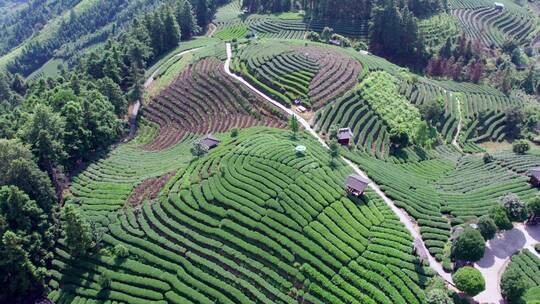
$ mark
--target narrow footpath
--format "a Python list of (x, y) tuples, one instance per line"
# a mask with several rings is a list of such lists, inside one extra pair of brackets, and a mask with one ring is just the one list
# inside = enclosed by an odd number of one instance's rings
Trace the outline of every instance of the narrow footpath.
[[(398, 217), (410, 232), (413, 237), (420, 239), (422, 245), (428, 254), (428, 259), (430, 267), (440, 275), (445, 280), (452, 285), (453, 285), (452, 279), (450, 274), (444, 271), (441, 264), (435, 260), (435, 258), (429, 254), (421, 237), (418, 226), (406, 213), (406, 212), (396, 206), (394, 202), (384, 194), (380, 187), (373, 182), (370, 182), (369, 187), (376, 192)], [(275, 106), (281, 109), (289, 115), (295, 116), (305, 129), (321, 143), (326, 149), (328, 146), (324, 140), (313, 130), (308, 122), (299, 115), (294, 112), (280, 103), (274, 100), (257, 89), (241, 77), (235, 74), (230, 71), (230, 63), (232, 59), (232, 53), (231, 46), (228, 42), (226, 45), (227, 59), (224, 68), (226, 73), (240, 82)], [(342, 158), (348, 165), (352, 167), (355, 173), (365, 178), (369, 178), (360, 168), (344, 157)]]
[[(463, 151), (462, 150), (458, 142), (461, 131), (463, 124), (462, 119), (463, 121), (462, 114), (462, 108), (461, 101), (456, 97), (457, 104), (457, 108), (459, 117), (456, 135), (454, 137), (452, 143), (459, 151)], [(452, 93), (451, 96), (453, 96)]]

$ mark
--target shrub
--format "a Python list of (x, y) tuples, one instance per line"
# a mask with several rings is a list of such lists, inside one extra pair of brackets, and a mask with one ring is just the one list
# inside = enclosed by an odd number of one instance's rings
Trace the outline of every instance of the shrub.
[(540, 216), (540, 197), (538, 196), (534, 198), (527, 204), (527, 209), (529, 213), (529, 214), (534, 215)]
[(334, 158), (335, 158), (339, 157), (340, 153), (339, 146), (338, 142), (336, 140), (332, 140), (329, 145), (329, 152), (331, 157)]
[(329, 167), (333, 169), (336, 169), (339, 165), (338, 161), (334, 158), (332, 158), (329, 163)]
[(231, 137), (233, 137), (233, 138), (238, 136), (239, 132), (239, 129), (237, 128), (233, 128), (231, 131)]
[(525, 140), (517, 140), (513, 142), (512, 146), (513, 152), (519, 154), (523, 154), (527, 152), (530, 148), (530, 144)]
[(510, 193), (502, 198), (501, 202), (505, 210), (508, 217), (511, 221), (524, 221), (527, 217), (527, 207), (524, 202), (520, 201), (518, 196), (514, 194)]
[(104, 271), (99, 277), (97, 282), (103, 290), (104, 289), (109, 288), (111, 284), (111, 276), (109, 272), (110, 271)]
[(368, 47), (366, 43), (362, 41), (358, 41), (356, 42), (355, 42), (353, 47), (358, 51), (363, 50), (368, 50)]
[(339, 130), (339, 126), (335, 124), (333, 124), (329, 129), (329, 138), (330, 140), (335, 139), (337, 139), (337, 135)]
[(434, 289), (426, 293), (426, 302), (430, 304), (453, 304), (452, 300), (444, 289)]
[(124, 258), (128, 257), (129, 253), (129, 250), (125, 246), (121, 244), (116, 244), (113, 250), (115, 255), (115, 256), (120, 258)]
[(485, 241), (481, 234), (478, 230), (470, 228), (466, 228), (458, 237), (452, 244), (452, 257), (458, 260), (474, 261), (478, 261), (483, 257), (485, 250)]
[(486, 164), (493, 162), (494, 159), (492, 155), (488, 153), (484, 153), (483, 158), (483, 162)]
[(452, 278), (458, 289), (464, 292), (470, 296), (474, 296), (482, 292), (485, 288), (485, 282), (479, 270), (469, 266), (460, 268), (456, 273), (452, 274)]
[(450, 258), (444, 258), (442, 261), (442, 266), (444, 270), (448, 272), (452, 272), (453, 270), (453, 265)]
[(478, 223), (478, 228), (481, 234), (486, 241), (492, 239), (495, 235), (497, 231), (497, 226), (494, 220), (485, 214), (484, 216), (480, 217)]
[(313, 32), (309, 32), (307, 36), (307, 39), (313, 41), (320, 41), (320, 35), (318, 33), (311, 31)]
[(496, 205), (490, 209), (489, 213), (489, 217), (492, 218), (498, 228), (498, 229), (505, 230), (509, 230), (513, 228), (512, 222), (509, 219), (503, 206), (499, 205)]
[(523, 274), (522, 274), (514, 268), (510, 268), (503, 275), (501, 279), (501, 288), (503, 297), (510, 303), (519, 303), (522, 297), (525, 293), (529, 287), (526, 279)]
[(203, 156), (208, 153), (208, 147), (205, 145), (199, 142), (195, 142), (191, 149), (192, 156), (199, 157)]

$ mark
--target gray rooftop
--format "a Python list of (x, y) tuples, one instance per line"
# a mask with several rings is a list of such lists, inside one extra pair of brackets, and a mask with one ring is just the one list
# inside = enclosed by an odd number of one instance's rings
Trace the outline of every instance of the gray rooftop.
[(529, 170), (530, 174), (530, 176), (534, 177), (535, 179), (540, 180), (540, 167), (534, 167)]
[(359, 175), (355, 174), (352, 174), (347, 177), (346, 182), (347, 187), (351, 188), (359, 192), (363, 192), (369, 183), (370, 182), (368, 179), (364, 178)]
[(200, 143), (203, 145), (207, 146), (209, 149), (217, 146), (220, 142), (220, 141), (211, 134), (209, 134), (202, 139), (201, 139)]
[(351, 139), (353, 136), (353, 134), (350, 128), (340, 128), (338, 131), (337, 136), (338, 140), (349, 139)]

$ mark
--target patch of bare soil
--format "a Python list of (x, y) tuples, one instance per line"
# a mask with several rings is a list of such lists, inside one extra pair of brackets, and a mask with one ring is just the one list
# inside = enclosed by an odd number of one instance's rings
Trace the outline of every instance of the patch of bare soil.
[(139, 205), (141, 203), (146, 200), (152, 200), (156, 198), (163, 187), (174, 174), (174, 172), (170, 172), (162, 176), (151, 178), (144, 181), (137, 186), (132, 192), (128, 199), (128, 203), (133, 206)]

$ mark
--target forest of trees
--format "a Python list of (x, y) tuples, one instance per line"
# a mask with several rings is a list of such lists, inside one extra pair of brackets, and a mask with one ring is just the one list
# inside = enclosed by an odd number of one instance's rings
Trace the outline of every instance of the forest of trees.
[[(166, 53), (202, 30), (211, 19), (216, 4), (212, 1), (202, 0), (173, 0), (155, 6), (151, 10), (135, 19), (127, 26), (93, 51), (77, 58), (69, 71), (62, 70), (59, 77), (27, 81), (18, 73), (0, 72), (0, 193), (0, 272), (7, 274), (1, 278), (0, 303), (21, 303), (40, 296), (46, 291), (47, 270), (56, 241), (64, 232), (68, 248), (70, 236), (78, 236), (79, 229), (71, 229), (73, 225), (85, 228), (90, 236), (87, 243), (92, 243), (91, 231), (76, 212), (59, 212), (63, 187), (71, 172), (83, 166), (123, 137), (127, 132), (126, 114), (128, 102), (142, 98), (145, 68)], [(84, 24), (86, 17), (73, 15), (71, 21), (62, 25), (66, 30), (65, 37), (83, 35), (73, 24)], [(24, 71), (38, 62), (23, 63), (24, 56), (16, 63)], [(60, 228), (61, 222), (69, 226)]]
[(296, 8), (304, 9), (306, 22), (313, 22), (322, 23), (331, 27), (342, 24), (354, 26), (369, 20), (369, 49), (374, 53), (384, 57), (396, 63), (409, 66), (417, 70), (423, 69), (427, 63), (429, 56), (418, 28), (418, 18), (429, 16), (447, 9), (447, 0), (409, 0), (405, 1), (385, 0), (378, 0), (374, 1), (364, 0), (304, 0), (300, 1), (280, 0), (263, 1), (259, 0), (243, 0), (243, 8), (252, 13), (256, 12), (263, 13), (273, 13), (285, 11)]
[(40, 30), (50, 19), (61, 14), (66, 10), (70, 9), (80, 2), (80, 0), (55, 0), (51, 1), (43, 0), (33, 0), (28, 1), (27, 5), (21, 9), (7, 16), (0, 20), (0, 55), (4, 54), (12, 48), (18, 45), (33, 34)]
[[(79, 13), (72, 9), (66, 12), (67, 16), (62, 19), (58, 29), (45, 40), (30, 38), (30, 42), (24, 46), (20, 55), (15, 58), (8, 66), (9, 71), (27, 76), (45, 63), (54, 56), (59, 56), (63, 59), (72, 61), (73, 57), (82, 49), (106, 40), (111, 37), (117, 36), (124, 31), (126, 27), (130, 27), (132, 20), (142, 18), (147, 20), (148, 12), (159, 10), (163, 7), (179, 8), (185, 10), (173, 12), (175, 16), (179, 16), (177, 22), (180, 26), (184, 38), (189, 39), (193, 34), (206, 27), (211, 20), (217, 6), (225, 1), (203, 0), (188, 0), (184, 1), (168, 0), (137, 0), (133, 1), (121, 0), (111, 0), (109, 1), (100, 1)], [(6, 35), (20, 27), (29, 28), (36, 27), (32, 23), (35, 19), (23, 19), (14, 21), (10, 28), (6, 28)], [(197, 27), (190, 26), (192, 19), (183, 18), (190, 11), (194, 14)], [(28, 36), (21, 34), (17, 42), (6, 45), (6, 50), (15, 46)], [(65, 9), (72, 7), (72, 2), (65, 1), (57, 4)], [(185, 8), (184, 2), (188, 3), (189, 7)], [(13, 35), (18, 37), (15, 32)]]

